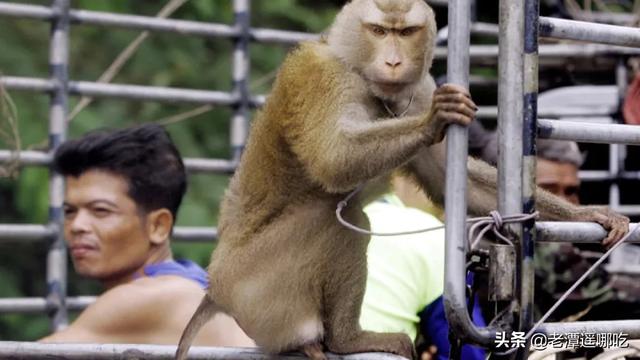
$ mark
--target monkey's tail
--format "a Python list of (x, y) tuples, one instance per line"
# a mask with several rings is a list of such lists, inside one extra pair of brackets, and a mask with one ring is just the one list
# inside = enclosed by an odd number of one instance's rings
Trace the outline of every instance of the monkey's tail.
[(209, 294), (205, 294), (200, 304), (193, 315), (182, 334), (176, 353), (175, 360), (185, 360), (187, 357), (189, 349), (197, 334), (204, 324), (214, 316), (217, 312), (221, 311)]

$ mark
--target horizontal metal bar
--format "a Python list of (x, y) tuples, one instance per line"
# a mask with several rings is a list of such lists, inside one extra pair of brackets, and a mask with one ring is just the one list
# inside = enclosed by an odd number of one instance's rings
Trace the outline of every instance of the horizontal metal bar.
[(167, 102), (184, 102), (223, 105), (232, 105), (238, 101), (238, 97), (226, 92), (198, 90), (148, 86), (109, 84), (80, 81), (71, 81), (69, 84), (69, 93), (73, 95), (82, 95), (96, 97), (103, 97), (158, 101)]
[[(542, 107), (538, 108), (538, 117), (543, 118), (553, 118), (576, 117), (588, 119), (591, 118), (599, 118), (609, 116), (615, 111), (609, 107), (604, 106), (597, 108), (590, 108), (586, 110), (574, 107), (560, 108), (557, 107), (549, 108)], [(493, 119), (497, 118), (498, 110), (497, 106), (480, 106), (478, 111), (476, 114), (476, 118), (483, 119)]]
[(640, 206), (638, 205), (613, 205), (609, 207), (614, 211), (623, 215), (628, 216), (639, 216), (640, 214)]
[(613, 45), (635, 47), (640, 47), (640, 29), (636, 28), (588, 22), (546, 17), (540, 17), (539, 21), (540, 25), (539, 35), (542, 37), (549, 37), (561, 39), (566, 39)]
[[(541, 62), (546, 58), (558, 58), (564, 60), (574, 58), (589, 58), (598, 56), (625, 55), (636, 55), (640, 54), (640, 49), (627, 47), (598, 44), (555, 44), (551, 45), (539, 45), (539, 57)], [(482, 60), (489, 60), (496, 61), (498, 54), (498, 45), (470, 45), (470, 57), (473, 63)], [(434, 52), (434, 58), (437, 60), (446, 60), (447, 56), (447, 51), (446, 47), (437, 47)]]
[(543, 119), (538, 119), (538, 137), (560, 140), (568, 140), (580, 142), (597, 143), (612, 143), (632, 145), (640, 145), (640, 127), (633, 125), (609, 124), (600, 124), (584, 122), (566, 121)]
[[(44, 313), (54, 309), (55, 305), (47, 300), (46, 298), (0, 298), (0, 313)], [(95, 302), (96, 296), (80, 296), (78, 297), (67, 297), (66, 300), (67, 309), (74, 311), (81, 311), (94, 302)]]
[[(499, 34), (499, 28), (497, 24), (477, 22), (475, 22), (470, 25), (471, 34), (476, 35), (485, 35), (497, 37)], [(447, 41), (449, 30), (447, 25), (438, 31), (436, 38), (436, 44), (442, 44)]]
[(45, 20), (51, 20), (54, 14), (53, 10), (49, 7), (36, 5), (27, 5), (23, 4), (11, 3), (0, 2), (0, 15), (5, 16), (23, 18), (27, 18)]
[[(561, 242), (590, 243), (599, 242), (606, 236), (606, 232), (600, 225), (593, 223), (567, 222), (537, 222), (536, 225), (538, 233), (538, 241), (551, 242)], [(16, 225), (12, 224), (0, 224), (0, 240), (43, 240), (54, 235), (56, 230), (52, 227), (43, 225), (27, 224)], [(172, 238), (178, 241), (203, 242), (212, 242), (217, 240), (218, 236), (216, 227), (175, 227)], [(627, 242), (640, 242), (640, 231), (638, 231)], [(632, 229), (638, 224), (631, 224)], [(631, 207), (637, 210), (636, 206)], [(620, 208), (624, 208), (623, 204)]]
[(303, 41), (310, 41), (319, 39), (321, 35), (310, 33), (296, 32), (280, 30), (270, 29), (254, 28), (249, 30), (249, 32), (251, 39), (258, 42), (286, 44), (293, 45)]
[(582, 11), (578, 10), (576, 11), (572, 11), (572, 17), (573, 17), (579, 20), (600, 23), (608, 23), (616, 25), (627, 25), (632, 23), (638, 18), (632, 13), (612, 12)]
[[(607, 234), (604, 228), (595, 223), (561, 222), (536, 222), (537, 237), (536, 241), (545, 242), (560, 242), (583, 243), (598, 243), (602, 241)], [(636, 243), (640, 243), (640, 230), (634, 232), (630, 238), (625, 242)], [(629, 225), (631, 230), (638, 226), (638, 223), (634, 223)]]
[(14, 161), (18, 160), (21, 165), (36, 166), (48, 166), (51, 162), (51, 155), (47, 153), (39, 151), (21, 151), (17, 153), (12, 151), (4, 150), (0, 150), (0, 164), (5, 163), (10, 161)]
[(214, 242), (218, 240), (218, 233), (217, 228), (213, 227), (175, 227), (173, 231), (172, 238), (177, 241), (200, 242)]
[(30, 242), (43, 241), (52, 238), (57, 234), (57, 230), (54, 226), (33, 224), (0, 224), (0, 240), (6, 240), (24, 242)]
[[(69, 15), (71, 23), (101, 26), (105, 26), (135, 30), (144, 30), (160, 32), (170, 32), (185, 35), (212, 37), (232, 38), (240, 36), (241, 31), (230, 25), (210, 23), (195, 21), (162, 18), (82, 10), (71, 10)], [(308, 33), (270, 29), (254, 28), (248, 32), (253, 40), (268, 43), (294, 44), (303, 41), (319, 39), (319, 35)], [(44, 6), (7, 3), (0, 3), (0, 16), (5, 16), (46, 20), (51, 20), (55, 15), (52, 9)]]
[[(81, 10), (70, 10), (70, 19), (74, 23), (116, 27), (141, 30), (172, 32), (188, 35), (227, 37), (228, 38), (240, 36), (241, 31), (229, 25), (182, 20)], [(602, 42), (629, 46), (637, 43), (640, 30), (636, 29), (568, 20), (541, 17), (540, 21), (541, 27), (541, 36), (553, 36), (557, 33), (581, 41), (585, 36), (580, 34), (587, 32), (590, 34), (597, 31), (602, 38), (598, 42)], [(318, 39), (317, 34), (269, 29), (255, 28), (250, 30), (250, 36), (256, 41), (293, 44), (300, 41)], [(0, 16), (6, 16), (47, 20), (52, 19), (55, 15), (52, 9), (44, 6), (7, 3), (0, 3)], [(566, 45), (540, 45), (539, 57), (552, 56), (592, 56), (599, 52), (613, 52), (622, 50)], [(497, 46), (471, 46), (471, 58), (497, 57)], [(446, 48), (442, 47), (436, 50), (436, 58), (446, 59)], [(585, 28), (589, 31), (583, 31), (579, 28)], [(485, 30), (492, 32), (489, 28)]]
[(0, 84), (7, 89), (12, 90), (17, 90), (39, 92), (50, 92), (55, 90), (55, 85), (53, 81), (46, 79), (38, 78), (22, 77), (4, 76), (0, 76)]
[[(237, 164), (233, 161), (221, 159), (191, 158), (185, 158), (184, 161), (187, 171), (194, 173), (206, 172), (221, 173), (229, 174), (233, 172)], [(14, 152), (6, 150), (0, 150), (0, 164), (5, 162), (19, 160), (20, 165), (37, 166), (47, 166), (51, 163), (52, 157), (47, 153), (36, 151), (21, 151), (17, 154)]]
[(621, 332), (627, 335), (627, 339), (635, 339), (640, 338), (640, 320), (606, 320), (604, 321), (584, 321), (553, 323), (545, 323), (541, 325), (537, 332), (548, 334), (554, 334), (579, 333), (583, 334), (587, 333), (591, 334), (596, 333), (611, 333), (618, 334)]
[[(221, 105), (234, 105), (240, 101), (240, 97), (231, 93), (205, 90), (137, 85), (119, 84), (111, 84), (81, 81), (69, 81), (68, 91), (70, 95), (142, 100), (166, 102), (182, 102)], [(4, 76), (0, 76), (0, 84), (7, 89), (48, 93), (55, 90), (55, 83), (50, 80), (38, 78)], [(266, 99), (266, 95), (257, 95), (250, 98), (250, 104), (255, 107), (263, 105)]]
[[(0, 240), (5, 242), (14, 241), (20, 242), (29, 241), (43, 241), (57, 235), (57, 230), (54, 226), (34, 224), (0, 224)], [(216, 227), (181, 227), (179, 226), (174, 228), (172, 238), (177, 241), (192, 242), (213, 242), (217, 240), (218, 235)]]
[[(109, 344), (66, 344), (0, 341), (0, 358), (7, 359), (14, 359), (49, 360), (53, 358), (63, 360), (116, 360), (128, 359), (153, 360), (172, 360), (175, 356), (176, 346), (170, 345)], [(206, 347), (194, 347), (189, 350), (189, 359), (194, 360), (263, 360), (286, 359), (308, 359), (304, 355), (297, 353), (290, 353), (278, 355), (265, 354), (256, 348)], [(337, 360), (403, 360), (406, 358), (395, 355), (383, 353), (364, 353), (348, 355), (338, 355), (327, 353), (328, 359)]]
[(230, 174), (234, 172), (237, 165), (234, 161), (221, 159), (192, 158), (185, 158), (184, 163), (187, 170), (192, 173), (201, 173), (205, 172), (222, 173)]
[(631, 180), (640, 180), (640, 171), (623, 171), (613, 174), (606, 170), (581, 170), (579, 173), (579, 177), (581, 181), (611, 181), (620, 179)]

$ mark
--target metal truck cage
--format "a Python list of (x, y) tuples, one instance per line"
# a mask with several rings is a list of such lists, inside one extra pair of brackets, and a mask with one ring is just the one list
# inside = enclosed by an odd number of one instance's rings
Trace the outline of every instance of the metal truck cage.
[[(52, 0), (51, 6), (45, 6), (0, 2), (0, 16), (38, 20), (51, 23), (49, 62), (50, 78), (1, 76), (0, 83), (5, 89), (45, 94), (50, 97), (49, 114), (49, 151), (22, 151), (18, 154), (0, 149), (0, 164), (19, 157), (21, 166), (49, 166), (53, 152), (65, 139), (69, 96), (123, 98), (144, 101), (175, 102), (229, 106), (233, 108), (231, 140), (234, 155), (229, 159), (209, 159), (187, 158), (185, 163), (189, 172), (230, 173), (235, 168), (248, 132), (249, 110), (262, 104), (265, 96), (251, 94), (247, 86), (249, 70), (248, 49), (252, 41), (279, 44), (294, 44), (303, 40), (315, 39), (318, 35), (250, 27), (250, 0), (233, 0), (235, 20), (233, 24), (220, 24), (71, 9), (69, 0)], [(554, 118), (563, 114), (536, 112), (538, 58), (640, 55), (640, 33), (638, 29), (568, 20), (538, 17), (539, 0), (500, 0), (500, 28), (470, 22), (470, 2), (462, 0), (431, 0), (434, 6), (449, 6), (448, 48), (438, 47), (435, 52), (436, 60), (448, 59), (448, 80), (468, 87), (469, 62), (500, 60), (499, 107), (481, 107), (477, 117), (498, 117), (501, 140), (499, 167), (499, 210), (504, 215), (533, 212), (534, 208), (531, 171), (535, 164), (535, 136), (601, 143), (640, 144), (640, 127), (566, 122), (537, 118), (539, 114)], [(233, 90), (228, 92), (77, 81), (68, 78), (69, 36), (70, 26), (89, 25), (231, 39), (234, 43), (233, 60)], [(452, 329), (465, 341), (491, 346), (496, 336), (496, 328), (476, 328), (467, 315), (464, 282), (466, 256), (464, 222), (466, 215), (466, 130), (456, 127), (449, 129), (446, 212), (447, 239), (445, 293), (448, 316)], [(93, 301), (93, 297), (67, 297), (67, 268), (66, 251), (61, 232), (63, 192), (63, 179), (52, 172), (49, 182), (49, 220), (47, 224), (0, 224), (0, 242), (35, 241), (48, 243), (47, 270), (48, 295), (44, 298), (0, 298), (0, 313), (50, 313), (53, 330), (66, 326), (68, 310), (81, 310)], [(518, 295), (519, 320), (513, 328), (526, 329), (531, 326), (532, 284), (532, 249), (534, 241), (596, 242), (605, 236), (604, 230), (596, 224), (530, 222), (512, 229), (520, 237), (516, 242), (519, 248)], [(41, 344), (24, 342), (0, 342), (0, 357), (44, 359), (53, 356), (69, 359), (91, 358), (100, 359), (128, 358), (165, 359), (172, 357), (175, 347), (144, 345), (90, 345)], [(547, 333), (567, 331), (623, 331), (635, 338), (640, 338), (640, 321), (617, 321), (613, 322), (547, 323), (539, 330)], [(625, 153), (616, 145), (611, 145), (614, 160), (607, 171), (581, 173), (581, 177), (591, 181), (608, 181), (616, 177), (640, 178), (638, 174), (618, 167)], [(258, 359), (267, 358), (257, 350), (235, 349), (193, 348), (193, 358), (240, 359)], [(214, 241), (217, 229), (209, 227), (176, 227), (173, 239), (180, 241)], [(469, 31), (499, 35), (500, 45), (469, 45)], [(538, 36), (597, 42), (589, 45), (538, 45)], [(381, 354), (362, 354), (343, 357), (351, 359), (390, 359), (398, 357)], [(613, 208), (631, 215), (640, 215), (639, 206), (624, 207), (614, 201)], [(611, 200), (619, 199), (613, 182)], [(640, 242), (640, 231), (629, 241)], [(521, 177), (505, 176), (521, 172)]]

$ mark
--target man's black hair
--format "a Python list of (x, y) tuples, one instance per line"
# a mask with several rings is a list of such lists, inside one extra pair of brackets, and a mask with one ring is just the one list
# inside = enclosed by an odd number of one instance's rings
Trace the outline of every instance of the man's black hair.
[(53, 162), (53, 168), (64, 176), (78, 177), (89, 170), (103, 170), (123, 177), (128, 182), (128, 194), (144, 213), (163, 208), (170, 210), (175, 220), (177, 212), (186, 189), (186, 172), (180, 155), (167, 132), (161, 126), (147, 124), (119, 130), (103, 130), (91, 132), (81, 138), (65, 142), (56, 151)]

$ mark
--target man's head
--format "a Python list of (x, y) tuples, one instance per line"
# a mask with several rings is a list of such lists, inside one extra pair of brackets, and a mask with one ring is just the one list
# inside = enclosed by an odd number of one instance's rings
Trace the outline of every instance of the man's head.
[(575, 142), (541, 139), (537, 140), (537, 149), (538, 157), (537, 162), (536, 177), (537, 185), (575, 204), (579, 204), (579, 194), (580, 180), (578, 176), (579, 168), (583, 162), (583, 158)]
[(170, 256), (168, 240), (181, 201), (186, 189), (186, 174), (180, 155), (165, 130), (156, 125), (144, 125), (122, 130), (93, 132), (79, 139), (66, 142), (59, 148), (54, 157), (54, 169), (64, 175), (66, 180), (65, 210), (65, 237), (70, 249), (76, 271), (83, 275), (99, 279), (105, 282), (120, 281), (127, 278), (157, 257)]
[[(571, 141), (565, 141), (545, 139), (538, 139), (536, 143), (537, 151), (537, 162), (536, 177), (537, 185), (575, 204), (579, 204), (578, 193), (580, 183), (578, 171), (583, 162), (583, 158), (576, 143)], [(469, 155), (477, 156), (493, 165), (497, 165), (498, 151), (498, 143), (497, 132), (491, 132), (485, 129), (477, 122), (472, 122), (469, 127)]]

